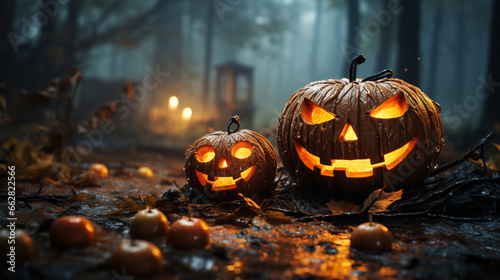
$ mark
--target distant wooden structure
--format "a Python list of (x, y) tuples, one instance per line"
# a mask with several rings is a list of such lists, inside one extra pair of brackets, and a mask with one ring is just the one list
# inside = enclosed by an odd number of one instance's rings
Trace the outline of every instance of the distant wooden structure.
[(230, 117), (234, 115), (240, 115), (240, 120), (245, 127), (249, 128), (252, 126), (254, 111), (253, 94), (253, 68), (248, 66), (243, 65), (236, 62), (229, 62), (217, 66), (216, 69), (215, 104), (219, 119), (220, 126), (229, 123)]

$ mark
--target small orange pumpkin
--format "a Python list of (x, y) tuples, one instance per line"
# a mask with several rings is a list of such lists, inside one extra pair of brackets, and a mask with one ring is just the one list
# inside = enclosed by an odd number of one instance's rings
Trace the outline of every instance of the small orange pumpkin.
[(175, 247), (179, 249), (189, 250), (194, 249), (202, 249), (207, 248), (210, 244), (210, 236), (209, 227), (206, 222), (201, 219), (189, 217), (180, 219), (174, 222), (168, 234), (167, 242)]
[(369, 222), (360, 225), (351, 233), (350, 242), (351, 240), (350, 247), (362, 251), (385, 252), (392, 250), (392, 235), (388, 228), (381, 224), (372, 221), (372, 215), (370, 212), (369, 217)]
[(122, 272), (126, 275), (141, 276), (150, 276), (160, 274), (163, 266), (163, 256), (159, 248), (154, 244), (144, 240), (132, 240), (130, 241), (122, 241), (116, 248), (112, 250), (109, 262), (109, 266), (116, 271)]

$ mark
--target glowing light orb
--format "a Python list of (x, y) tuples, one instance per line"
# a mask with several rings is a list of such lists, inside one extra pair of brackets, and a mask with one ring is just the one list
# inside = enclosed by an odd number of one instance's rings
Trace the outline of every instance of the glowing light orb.
[(171, 96), (173, 97), (170, 97), (169, 101), (169, 105), (168, 105), (171, 110), (172, 108), (172, 110), (177, 108), (179, 103), (179, 101), (177, 97), (175, 96)]
[(187, 107), (183, 109), (182, 115), (183, 119), (190, 119), (190, 118), (192, 115), (192, 110), (188, 107)]

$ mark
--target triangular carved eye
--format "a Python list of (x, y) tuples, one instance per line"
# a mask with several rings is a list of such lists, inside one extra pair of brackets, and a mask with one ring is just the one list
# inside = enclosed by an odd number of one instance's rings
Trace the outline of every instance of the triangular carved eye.
[(403, 92), (399, 92), (371, 111), (369, 114), (372, 117), (382, 119), (388, 119), (400, 117), (406, 112), (407, 107), (407, 103)]
[(301, 111), (301, 116), (303, 120), (310, 124), (319, 124), (333, 119), (337, 116), (336, 115), (322, 108), (313, 102), (308, 99), (304, 99), (302, 104)]

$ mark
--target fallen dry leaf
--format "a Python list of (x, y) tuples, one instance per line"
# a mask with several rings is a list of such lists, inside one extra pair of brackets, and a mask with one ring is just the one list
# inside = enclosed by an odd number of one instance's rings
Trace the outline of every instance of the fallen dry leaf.
[(374, 213), (387, 211), (389, 206), (394, 202), (401, 199), (402, 194), (403, 190), (392, 192), (385, 192), (381, 189), (373, 191), (363, 204), (362, 212), (369, 211)]
[(160, 180), (159, 184), (162, 185), (172, 185), (175, 183), (172, 180), (166, 177), (162, 177)]
[(95, 174), (94, 174), (90, 172), (84, 172), (72, 178), (73, 182), (79, 187), (95, 187), (99, 186), (97, 182)]
[[(173, 209), (177, 209), (177, 206), (172, 202), (165, 199), (157, 198), (152, 193), (148, 193), (145, 198), (141, 199), (138, 197), (130, 197), (126, 198), (122, 197), (115, 197), (121, 200), (121, 203), (117, 206), (118, 210), (109, 213), (103, 216), (110, 217), (120, 215), (125, 215), (133, 213), (148, 208), (148, 207), (153, 208), (161, 208), (168, 213)], [(136, 201), (140, 200), (141, 202)]]
[(2, 91), (2, 86), (0, 83), (0, 126), (11, 122), (13, 120), (7, 112), (7, 104), (5, 99), (3, 96)]
[(41, 89), (32, 92), (22, 91), (20, 98), (21, 102), (29, 109), (35, 109), (45, 107), (48, 105), (51, 99), (54, 100), (59, 99), (64, 91), (71, 87), (76, 85), (81, 78), (81, 72), (75, 67), (69, 74), (64, 77), (60, 79), (56, 79), (47, 86)]
[(3, 153), (0, 153), (2, 162), (8, 162), (11, 164), (16, 166), (16, 175), (20, 179), (25, 179), (40, 180), (45, 177), (56, 179), (63, 182), (70, 180), (70, 174), (75, 170), (64, 163), (58, 162), (54, 154), (44, 152), (42, 146), (34, 146), (30, 141), (28, 135), (24, 139), (20, 140), (13, 137), (10, 138), (1, 144)]
[(110, 217), (118, 215), (125, 214), (132, 212), (136, 212), (147, 208), (146, 205), (138, 203), (129, 198), (119, 197), (115, 197), (121, 200), (121, 203), (117, 206), (118, 210), (112, 212), (105, 215), (103, 216)]
[(496, 172), (500, 171), (500, 154), (496, 154), (491, 156), (490, 157), (486, 162), (486, 166), (489, 170), (498, 171)]
[(82, 133), (90, 131), (90, 130), (98, 128), (101, 121), (103, 120), (112, 118), (116, 113), (118, 109), (121, 105), (121, 102), (117, 101), (113, 101), (105, 104), (99, 107), (82, 120), (79, 124), (77, 129), (77, 133)]
[(127, 170), (123, 168), (118, 168), (114, 171), (113, 176), (118, 177), (129, 177), (129, 178), (133, 176), (133, 174), (132, 172)]
[(265, 215), (262, 211), (261, 207), (255, 202), (250, 198), (247, 197), (240, 193), (239, 192), (239, 196), (241, 196), (250, 207), (256, 212), (263, 216), (265, 216)]
[(144, 204), (148, 207), (154, 208), (159, 206), (160, 199), (155, 197), (150, 193), (149, 192), (143, 200)]
[(338, 201), (334, 201), (332, 198), (326, 205), (334, 215), (348, 213), (355, 213), (360, 212), (361, 208), (361, 205), (357, 205), (352, 202), (344, 200)]
[(61, 183), (52, 179), (48, 177), (45, 177), (39, 181), (44, 185), (49, 186), (54, 186), (61, 187), (62, 185)]
[(494, 143), (492, 143), (494, 146), (495, 147), (500, 151), (500, 144)]
[(125, 84), (124, 90), (127, 96), (130, 100), (132, 100), (134, 99), (133, 84), (131, 81), (127, 81)]
[(291, 217), (279, 211), (270, 210), (265, 213), (265, 219), (268, 223), (273, 225), (284, 224), (288, 224), (292, 222)]
[(268, 221), (265, 216), (261, 215), (256, 215), (252, 220), (252, 225), (256, 227), (260, 228), (264, 230), (268, 230), (272, 229), (272, 226)]

